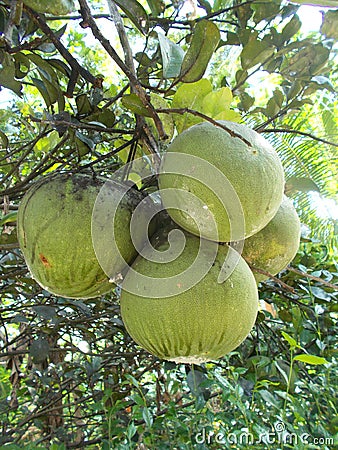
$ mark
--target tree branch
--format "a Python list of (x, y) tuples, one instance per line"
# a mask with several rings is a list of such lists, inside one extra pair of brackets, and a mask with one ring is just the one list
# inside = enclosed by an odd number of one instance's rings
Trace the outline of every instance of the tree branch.
[(241, 140), (250, 147), (252, 147), (251, 143), (241, 135), (232, 130), (225, 125), (221, 123), (207, 115), (196, 110), (191, 109), (187, 108), (168, 108), (162, 109), (156, 109), (157, 113), (173, 114), (178, 114), (183, 115), (187, 113), (201, 118), (220, 128), (224, 129), (227, 132), (233, 137), (237, 138)]
[(331, 288), (336, 291), (338, 291), (338, 285), (333, 284), (324, 280), (321, 278), (304, 272), (295, 268), (289, 266), (288, 269), (288, 270), (301, 276), (304, 277), (308, 278), (312, 280), (317, 281), (326, 286)]
[[(81, 25), (84, 28), (90, 27), (91, 30), (95, 38), (100, 42), (103, 47), (121, 69), (125, 73), (129, 80), (132, 88), (139, 97), (145, 107), (149, 112), (150, 117), (153, 119), (161, 139), (165, 139), (167, 137), (160, 119), (154, 108), (150, 102), (146, 93), (133, 71), (119, 56), (108, 40), (102, 34), (91, 14), (89, 7), (86, 0), (79, 0), (81, 16), (83, 17), (83, 21)], [(157, 146), (155, 149), (152, 143), (152, 153), (158, 154)]]
[(119, 13), (115, 3), (111, 0), (107, 0), (109, 10), (112, 18), (115, 24), (119, 37), (124, 53), (125, 59), (125, 63), (136, 78), (136, 74), (133, 60), (133, 56), (132, 52), (122, 19)]
[(282, 281), (281, 280), (270, 273), (262, 269), (257, 268), (250, 265), (251, 270), (260, 274), (264, 275), (268, 277), (274, 281), (282, 287), (288, 291), (292, 293), (295, 293), (295, 289)]
[(13, 31), (15, 26), (19, 25), (21, 19), (23, 4), (23, 0), (11, 0), (10, 5), (10, 12), (8, 20), (5, 26), (4, 35), (5, 40), (8, 45), (11, 46), (12, 42), (12, 37)]
[(61, 42), (47, 24), (44, 18), (39, 14), (35, 12), (31, 9), (25, 6), (23, 7), (28, 14), (36, 23), (44, 34), (49, 38), (61, 55), (69, 64), (75, 73), (79, 73), (84, 79), (92, 84), (96, 87), (102, 87), (102, 79), (96, 77), (90, 73), (87, 69), (83, 68)]
[(327, 139), (320, 138), (311, 134), (312, 133), (304, 132), (299, 130), (284, 128), (270, 128), (261, 130), (260, 133), (270, 132), (268, 133), (282, 133), (297, 134), (308, 137), (314, 140), (330, 145), (337, 147), (338, 147), (338, 144), (331, 141), (325, 140)]

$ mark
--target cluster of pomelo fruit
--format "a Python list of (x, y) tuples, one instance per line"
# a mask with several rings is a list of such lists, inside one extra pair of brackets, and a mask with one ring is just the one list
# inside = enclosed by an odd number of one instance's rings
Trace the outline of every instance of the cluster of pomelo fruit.
[[(89, 298), (102, 295), (121, 283), (120, 301), (122, 317), (129, 333), (139, 345), (160, 358), (185, 363), (200, 363), (219, 358), (236, 348), (247, 336), (255, 322), (258, 306), (258, 282), (269, 277), (262, 271), (275, 275), (289, 264), (298, 249), (300, 234), (300, 222), (291, 201), (284, 196), (284, 172), (277, 153), (263, 137), (244, 125), (223, 121), (216, 124), (206, 122), (195, 125), (174, 138), (163, 157), (158, 176), (159, 191), (164, 209), (171, 219), (164, 224), (157, 219), (148, 224), (152, 205), (151, 196), (117, 182), (80, 174), (58, 174), (47, 176), (33, 185), (22, 200), (18, 216), (18, 237), (25, 260), (35, 280), (47, 290), (59, 296), (75, 298)], [(138, 212), (135, 234), (129, 225), (140, 204), (147, 205)], [(116, 208), (110, 206), (116, 197), (120, 199)]]

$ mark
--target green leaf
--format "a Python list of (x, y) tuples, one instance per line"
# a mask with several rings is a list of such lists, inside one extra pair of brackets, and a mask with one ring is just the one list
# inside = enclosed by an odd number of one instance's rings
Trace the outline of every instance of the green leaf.
[(259, 389), (258, 393), (266, 403), (269, 403), (279, 409), (281, 405), (277, 398), (274, 397), (273, 394), (268, 391), (264, 389), (260, 390)]
[(206, 391), (206, 388), (201, 386), (201, 384), (207, 380), (209, 380), (208, 379), (205, 373), (193, 367), (189, 372), (186, 379), (187, 381), (188, 386), (192, 394), (196, 397), (198, 397)]
[(60, 141), (61, 139), (57, 131), (53, 131), (47, 136), (41, 137), (37, 142), (33, 148), (36, 153), (47, 153), (51, 151)]
[(330, 295), (321, 288), (320, 288), (316, 286), (312, 286), (311, 289), (311, 291), (314, 296), (315, 297), (321, 300), (323, 300), (328, 302), (332, 299)]
[(268, 101), (267, 106), (265, 109), (265, 114), (269, 117), (274, 117), (280, 110), (282, 106), (284, 99), (283, 93), (278, 89), (276, 89), (273, 94), (273, 97)]
[(0, 130), (0, 142), (2, 147), (4, 148), (8, 148), (9, 144), (9, 140), (5, 133), (4, 132)]
[(269, 2), (255, 4), (254, 2), (251, 6), (251, 7), (255, 12), (253, 18), (256, 24), (257, 24), (263, 20), (268, 21), (270, 20), (278, 14), (280, 10), (280, 2), (271, 1)]
[(285, 338), (288, 343), (290, 347), (290, 350), (294, 350), (295, 348), (299, 348), (299, 346), (294, 338), (293, 338), (287, 333), (283, 331), (281, 331), (282, 336)]
[(307, 364), (314, 365), (321, 365), (330, 363), (325, 359), (325, 358), (307, 354), (301, 354), (294, 357), (294, 360), (303, 362)]
[(283, 42), (287, 41), (299, 31), (301, 27), (301, 22), (298, 16), (294, 15), (290, 21), (286, 24), (282, 31), (281, 35)]
[(33, 341), (29, 349), (29, 353), (35, 363), (40, 363), (44, 361), (47, 357), (49, 353), (50, 349), (50, 346), (48, 342), (45, 338), (41, 337), (39, 337), (39, 338)]
[(202, 20), (197, 23), (194, 29), (192, 39), (190, 43), (190, 46), (183, 60), (180, 74), (182, 81), (188, 83), (195, 82), (201, 79), (213, 54), (216, 49), (220, 39), (220, 32), (217, 26), (213, 22), (206, 20)]
[(24, 4), (31, 8), (40, 13), (47, 13), (57, 15), (64, 15), (76, 10), (73, 0), (56, 0), (52, 1), (44, 0), (24, 0)]
[(319, 76), (312, 77), (311, 80), (311, 84), (313, 83), (317, 84), (319, 88), (323, 89), (323, 88), (328, 90), (333, 93), (335, 93), (336, 92), (334, 87), (331, 82), (327, 77), (318, 75)]
[(238, 104), (238, 108), (245, 111), (248, 111), (253, 105), (255, 101), (255, 98), (251, 97), (248, 93), (244, 92), (243, 92), (239, 94), (240, 99), (240, 103)]
[(145, 10), (142, 5), (135, 0), (116, 0), (115, 2), (122, 10), (136, 27), (143, 33), (147, 33), (149, 29), (149, 23), (148, 16)]
[(37, 315), (43, 318), (43, 319), (50, 320), (56, 317), (56, 310), (54, 307), (46, 305), (41, 305), (39, 306), (34, 306), (33, 309)]
[(289, 100), (296, 97), (302, 90), (303, 86), (301, 82), (299, 80), (295, 80), (291, 85), (288, 91), (287, 92), (287, 99)]
[[(171, 140), (174, 134), (175, 130), (175, 126), (173, 116), (172, 114), (163, 113), (159, 113), (159, 117), (163, 125), (164, 130), (168, 138), (166, 139)], [(155, 93), (150, 93), (150, 99), (151, 103), (155, 109), (166, 109), (170, 108), (170, 106), (165, 99), (161, 96)], [(158, 139), (159, 137), (158, 132), (156, 128), (152, 119), (145, 119), (150, 126), (154, 135)]]
[(264, 63), (267, 59), (273, 55), (275, 48), (274, 46), (267, 42), (254, 39), (249, 41), (244, 47), (240, 55), (242, 68), (245, 70), (249, 69), (260, 63)]
[(82, 156), (86, 155), (88, 152), (94, 150), (95, 146), (95, 142), (87, 136), (78, 130), (77, 129), (75, 133), (76, 139), (77, 140), (75, 140), (79, 155)]
[(218, 90), (210, 92), (203, 100), (201, 112), (216, 120), (227, 120), (237, 122), (241, 120), (240, 114), (230, 109), (230, 105), (233, 99), (231, 90), (227, 87), (223, 87)]
[(230, 88), (226, 87), (223, 87), (217, 91), (213, 91), (204, 97), (202, 105), (203, 112), (213, 118), (223, 111), (229, 107), (233, 99), (232, 93)]
[(100, 125), (104, 125), (107, 127), (113, 127), (114, 123), (115, 123), (116, 117), (113, 111), (106, 109), (102, 109), (102, 110), (92, 114), (86, 117), (84, 121), (88, 123), (92, 123), (95, 122), (99, 124)]
[(236, 82), (238, 85), (242, 84), (246, 80), (248, 76), (248, 72), (245, 70), (240, 69), (236, 72), (235, 76)]
[(178, 45), (174, 43), (169, 39), (161, 33), (158, 33), (158, 38), (161, 52), (163, 68), (163, 78), (175, 78), (179, 76), (181, 69), (184, 56), (184, 52), (182, 48)]
[[(137, 432), (137, 428), (134, 422), (135, 421), (131, 421), (128, 426), (126, 432), (128, 439), (131, 440), (136, 433)], [(112, 448), (111, 447), (109, 443), (108, 445), (108, 449)]]
[[(49, 93), (47, 88), (44, 82), (37, 78), (33, 77), (31, 79), (33, 83), (36, 87), (42, 96), (46, 104), (47, 108), (51, 106), (54, 103), (50, 97), (50, 93)], [(54, 100), (55, 102), (55, 97)]]
[(21, 97), (22, 84), (15, 79), (15, 73), (16, 71), (14, 61), (12, 57), (6, 53), (2, 61), (1, 60), (2, 69), (0, 69), (0, 86), (7, 88), (11, 90), (19, 96)]
[(323, 22), (320, 29), (321, 33), (325, 35), (328, 38), (334, 39), (338, 39), (338, 10), (334, 10), (336, 11), (327, 11), (325, 14)]
[(2, 226), (6, 224), (7, 223), (16, 222), (17, 218), (17, 211), (13, 211), (7, 214), (6, 214), (0, 218), (0, 226)]
[(320, 190), (316, 183), (311, 179), (309, 178), (293, 176), (286, 181), (286, 189), (287, 193), (297, 191), (306, 192), (313, 191), (320, 192)]
[[(194, 110), (201, 111), (203, 102), (205, 96), (212, 91), (212, 86), (210, 81), (206, 79), (202, 79), (197, 82), (189, 84), (184, 84), (179, 87), (176, 92), (173, 98), (172, 107), (175, 108), (188, 108)], [(187, 114), (179, 115), (175, 114), (174, 118), (177, 129), (179, 133), (193, 125), (202, 121), (202, 119), (191, 114)]]
[(92, 106), (87, 95), (88, 94), (80, 94), (75, 98), (77, 109), (77, 113), (80, 115), (87, 114), (91, 112), (92, 110)]
[(16, 68), (15, 73), (15, 77), (20, 79), (25, 77), (28, 73), (30, 68), (30, 61), (28, 57), (24, 54), (20, 52), (18, 52), (18, 53), (14, 55), (15, 65)]
[(153, 417), (150, 412), (148, 408), (147, 407), (143, 407), (142, 412), (142, 416), (145, 423), (148, 428), (152, 428), (151, 427), (153, 423)]
[(147, 3), (151, 11), (152, 16), (157, 17), (164, 11), (165, 7), (164, 2), (161, 0), (147, 0)]
[(137, 114), (146, 117), (151, 117), (151, 115), (147, 109), (143, 104), (141, 100), (137, 94), (131, 93), (133, 94), (127, 94), (122, 97), (122, 102), (123, 106), (131, 111), (135, 114)]

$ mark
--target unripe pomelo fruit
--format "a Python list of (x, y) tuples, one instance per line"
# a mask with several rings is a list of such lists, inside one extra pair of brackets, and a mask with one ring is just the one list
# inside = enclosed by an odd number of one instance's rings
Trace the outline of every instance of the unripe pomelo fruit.
[(175, 222), (188, 231), (198, 236), (220, 242), (237, 241), (255, 234), (269, 222), (275, 214), (282, 200), (284, 185), (284, 174), (281, 162), (273, 147), (258, 133), (241, 124), (220, 120), (219, 124), (226, 127), (229, 131), (207, 122), (194, 125), (175, 138), (168, 148), (160, 166), (159, 183), (163, 204)]
[[(275, 275), (287, 267), (288, 264), (292, 261), (296, 254), (300, 243), (300, 221), (296, 211), (290, 199), (285, 196), (276, 214), (266, 227), (256, 234), (245, 240), (242, 255), (251, 267), (263, 270), (270, 273), (271, 275)], [(267, 280), (269, 276), (253, 271), (256, 282)]]
[[(256, 319), (258, 304), (258, 295), (255, 280), (246, 262), (236, 253), (237, 264), (228, 278), (223, 282), (219, 277), (223, 270), (222, 266), (229, 252), (236, 251), (226, 245), (216, 245), (215, 258), (205, 276), (185, 291), (185, 285), (189, 280), (183, 272), (194, 263), (200, 248), (199, 238), (185, 233), (185, 247), (177, 258), (165, 263), (154, 262), (140, 256), (136, 259), (123, 282), (120, 302), (122, 317), (127, 330), (136, 343), (151, 353), (163, 359), (181, 363), (193, 363), (198, 364), (220, 358), (234, 349), (247, 337)], [(161, 284), (165, 279), (171, 283), (170, 278), (178, 275), (176, 282), (178, 289), (183, 291), (163, 298)], [(158, 297), (148, 295), (148, 285), (139, 278), (140, 274), (156, 279), (158, 284)], [(153, 247), (160, 253), (168, 250), (168, 244), (160, 240)], [(208, 255), (205, 254), (206, 259), (200, 263), (209, 265)]]
[[(46, 290), (56, 295), (71, 298), (87, 298), (96, 297), (111, 290), (114, 286), (110, 279), (113, 275), (122, 271), (124, 267), (110, 245), (111, 236), (107, 236), (106, 231), (103, 227), (102, 236), (95, 236), (98, 242), (103, 242), (101, 259), (109, 261), (110, 271), (107, 275), (100, 265), (93, 247), (92, 234), (92, 214), (94, 206), (103, 185), (109, 185), (104, 200), (108, 202), (108, 192), (112, 195), (120, 190), (120, 184), (82, 174), (54, 174), (45, 177), (32, 185), (21, 201), (18, 212), (18, 240), (27, 265), (34, 279)], [(115, 216), (114, 228), (116, 243), (125, 261), (124, 265), (131, 263), (137, 255), (129, 235), (129, 224), (132, 211), (140, 200), (138, 192), (133, 190), (121, 203)], [(109, 220), (113, 221), (113, 217), (104, 216), (104, 208), (102, 208), (102, 222)], [(100, 244), (96, 247), (100, 250)]]

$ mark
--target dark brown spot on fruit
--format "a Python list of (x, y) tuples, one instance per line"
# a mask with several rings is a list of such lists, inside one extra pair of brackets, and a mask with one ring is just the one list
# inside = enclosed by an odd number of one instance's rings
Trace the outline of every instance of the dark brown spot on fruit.
[(45, 267), (50, 268), (51, 266), (51, 265), (46, 257), (41, 253), (40, 252), (39, 257), (41, 261)]

